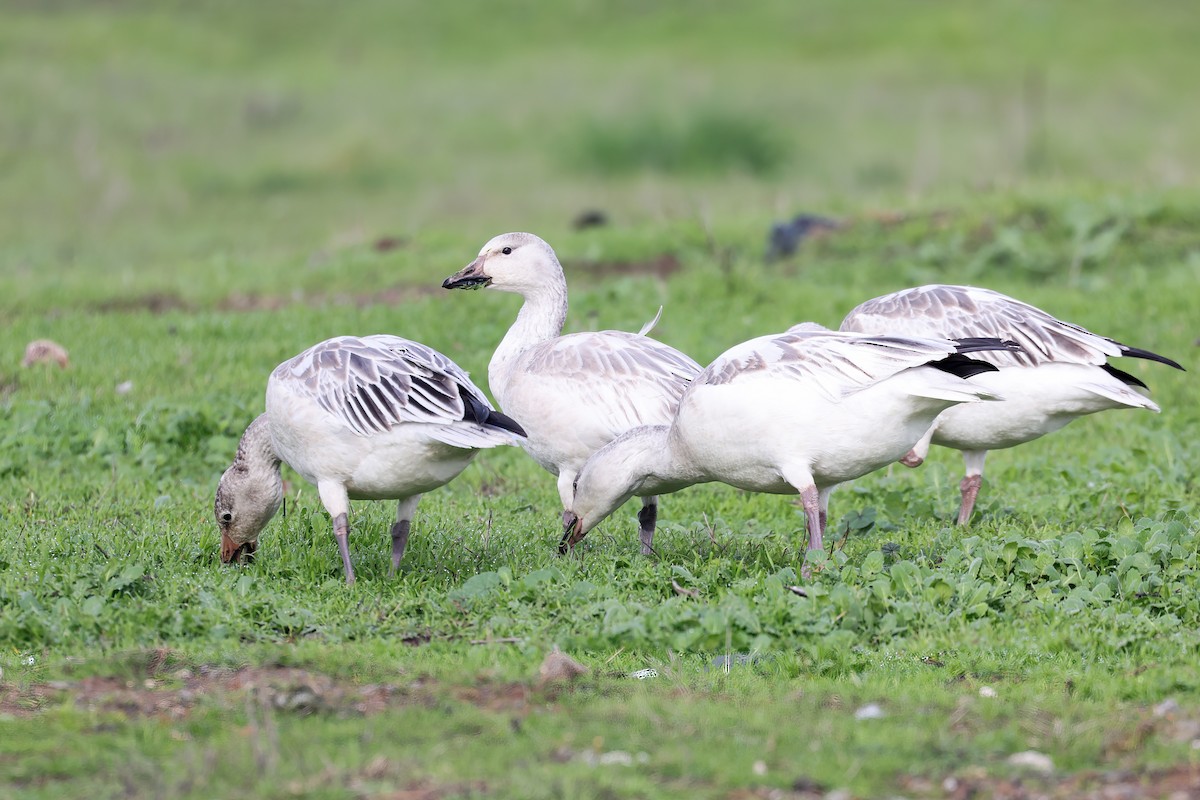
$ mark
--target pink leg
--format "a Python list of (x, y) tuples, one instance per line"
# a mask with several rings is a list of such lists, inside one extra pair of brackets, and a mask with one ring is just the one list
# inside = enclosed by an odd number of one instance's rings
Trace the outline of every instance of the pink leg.
[(355, 577), (348, 547), (348, 514), (342, 513), (337, 516), (334, 521), (334, 533), (343, 562), (347, 585), (355, 583)]
[(394, 576), (398, 569), (405, 551), (410, 532), (411, 521), (407, 520), (401, 520), (393, 524), (391, 531), (392, 541), (392, 565), (388, 576)]
[(917, 454), (915, 450), (911, 450), (899, 460), (902, 465), (911, 468), (919, 467), (923, 463), (924, 459), (923, 457)]
[(960, 484), (960, 488), (962, 500), (958, 520), (959, 526), (965, 526), (969, 523), (978, 494), (980, 489), (987, 451), (963, 451), (963, 456), (965, 467), (965, 475)]
[[(805, 511), (808, 536), (808, 550), (823, 550), (823, 523), (820, 506), (819, 493), (815, 486), (809, 485), (800, 492), (801, 501)], [(801, 574), (806, 580), (811, 578), (811, 569), (805, 556), (805, 562), (802, 567)]]
[(982, 475), (968, 475), (963, 478), (960, 484), (961, 496), (961, 504), (957, 522), (961, 526), (965, 526), (969, 523), (982, 481)]

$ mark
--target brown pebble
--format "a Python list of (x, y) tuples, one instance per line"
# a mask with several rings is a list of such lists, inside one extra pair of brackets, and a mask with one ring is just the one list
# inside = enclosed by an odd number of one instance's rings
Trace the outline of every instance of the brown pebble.
[(539, 669), (540, 682), (544, 684), (556, 682), (569, 682), (587, 673), (588, 668), (555, 648), (546, 655)]
[(26, 347), (22, 363), (22, 367), (29, 367), (35, 364), (57, 362), (61, 368), (66, 368), (69, 362), (67, 350), (56, 342), (46, 339), (39, 339), (30, 342)]

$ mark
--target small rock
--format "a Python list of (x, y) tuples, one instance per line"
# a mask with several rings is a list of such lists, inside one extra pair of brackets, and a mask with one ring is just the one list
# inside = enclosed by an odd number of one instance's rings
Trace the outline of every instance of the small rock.
[(588, 672), (588, 668), (555, 648), (546, 655), (539, 669), (540, 683), (545, 684), (555, 682), (570, 682)]
[(1164, 717), (1176, 713), (1181, 709), (1179, 705), (1173, 698), (1169, 698), (1153, 707), (1153, 713), (1155, 717)]
[(70, 362), (67, 351), (63, 346), (49, 339), (37, 339), (27, 344), (22, 362), (22, 367), (29, 367), (35, 364), (48, 363), (58, 363), (61, 368), (66, 368)]
[(854, 714), (855, 720), (867, 720), (884, 718), (887, 714), (878, 704), (872, 703), (863, 706), (857, 709)]
[(134, 385), (132, 381), (127, 380), (116, 385), (115, 392), (117, 395), (122, 396), (129, 394), (132, 390)]
[(598, 755), (597, 763), (601, 765), (611, 765), (632, 766), (634, 762), (634, 758), (630, 753), (623, 751), (611, 751)]
[(824, 800), (852, 800), (852, 794), (846, 789), (835, 789), (825, 794)]
[(793, 219), (773, 224), (769, 232), (765, 260), (769, 262), (794, 254), (803, 240), (815, 233), (837, 229), (840, 225), (834, 220), (810, 214), (800, 214)]
[(608, 217), (604, 211), (597, 209), (587, 209), (580, 212), (574, 219), (571, 226), (576, 230), (584, 230), (590, 228), (603, 226), (608, 224)]
[(402, 247), (407, 244), (407, 239), (399, 236), (381, 236), (372, 243), (372, 248), (377, 252), (384, 253)]
[(1044, 774), (1052, 773), (1055, 768), (1050, 757), (1037, 751), (1030, 750), (1012, 754), (1006, 761), (1011, 766), (1020, 767)]
[(989, 698), (996, 698), (998, 695), (997, 691), (993, 688), (989, 686), (981, 686), (978, 692), (980, 697)]
[(761, 777), (767, 775), (768, 769), (766, 763), (761, 760), (756, 760), (752, 766), (752, 771), (755, 776)]

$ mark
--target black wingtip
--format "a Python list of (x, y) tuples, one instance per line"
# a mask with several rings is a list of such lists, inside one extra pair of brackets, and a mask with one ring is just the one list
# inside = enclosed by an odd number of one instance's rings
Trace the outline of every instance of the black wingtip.
[(1012, 352), (1020, 352), (1022, 347), (1014, 341), (988, 337), (968, 337), (953, 339), (956, 344), (956, 352), (961, 353), (1001, 350)]
[(498, 411), (490, 410), (487, 418), (485, 424), (512, 432), (522, 437), (527, 437), (526, 431), (512, 418)]
[(932, 367), (964, 379), (983, 373), (999, 371), (998, 367), (992, 364), (960, 354), (954, 354), (936, 361), (928, 362)]
[(523, 437), (527, 437), (525, 430), (512, 418), (491, 408), (487, 403), (464, 388), (460, 388), (460, 395), (464, 403), (464, 419), (485, 426), (502, 429), (519, 435)]
[(1167, 357), (1143, 349), (1126, 346), (1118, 343), (1122, 356), (1137, 358), (1158, 362), (1182, 371), (1186, 371), (1182, 365), (1175, 361)]
[(1101, 365), (1101, 367), (1104, 371), (1126, 384), (1139, 387), (1147, 390), (1150, 388), (1146, 384), (1136, 377), (1126, 372), (1108, 364)]

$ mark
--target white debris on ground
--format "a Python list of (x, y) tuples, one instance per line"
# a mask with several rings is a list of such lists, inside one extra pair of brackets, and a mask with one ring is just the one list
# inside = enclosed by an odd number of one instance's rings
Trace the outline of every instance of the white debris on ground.
[(1180, 710), (1179, 704), (1173, 698), (1169, 698), (1154, 706), (1153, 713), (1155, 717), (1165, 717), (1174, 714)]
[(978, 691), (980, 697), (989, 698), (994, 698), (998, 696), (997, 690), (990, 686), (981, 686)]
[(579, 760), (591, 766), (632, 766), (636, 763), (643, 764), (648, 763), (649, 755), (645, 752), (639, 752), (635, 755), (628, 752), (618, 750), (599, 753), (593, 750), (584, 750), (578, 756)]
[(870, 703), (859, 708), (855, 711), (854, 716), (856, 720), (867, 720), (884, 718), (886, 714), (882, 707), (874, 703)]
[(1048, 774), (1054, 771), (1054, 766), (1050, 757), (1037, 751), (1030, 750), (1013, 753), (1006, 761), (1009, 765), (1026, 769), (1044, 774)]

